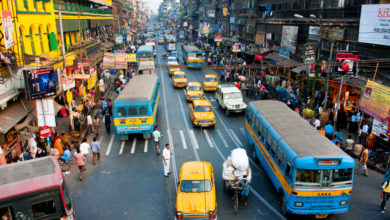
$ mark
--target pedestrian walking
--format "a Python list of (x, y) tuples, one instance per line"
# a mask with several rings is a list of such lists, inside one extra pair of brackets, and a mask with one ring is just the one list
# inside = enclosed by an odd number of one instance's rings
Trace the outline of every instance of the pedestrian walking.
[(97, 136), (99, 133), (99, 132), (101, 125), (100, 120), (97, 115), (96, 115), (93, 120), (93, 123), (94, 131), (96, 134)]
[(100, 146), (99, 141), (98, 143), (96, 136), (95, 138), (94, 136), (93, 141), (91, 144), (91, 150), (93, 154), (93, 165), (96, 165), (96, 157), (98, 161), (99, 159), (100, 161)]
[(354, 140), (353, 140), (351, 135), (348, 135), (348, 138), (345, 143), (345, 152), (352, 157), (354, 157), (353, 149), (354, 147)]
[(363, 174), (364, 176), (368, 176), (368, 171), (367, 167), (368, 155), (369, 154), (368, 149), (366, 145), (363, 145), (363, 150), (360, 156), (360, 160), (358, 165), (356, 169), (355, 168), (355, 173), (358, 173), (359, 171), (359, 169), (363, 167)]
[(113, 107), (111, 99), (108, 99), (107, 103), (108, 107), (108, 110), (111, 117), (112, 115), (112, 109)]
[(81, 143), (79, 148), (82, 154), (83, 154), (86, 158), (89, 152), (90, 146), (88, 142), (87, 143), (87, 138), (83, 138), (82, 143)]
[(170, 145), (168, 144), (167, 143), (163, 151), (163, 155), (162, 160), (164, 168), (164, 176), (167, 177), (168, 177), (168, 174), (170, 174), (170, 162), (169, 164), (171, 156)]
[(159, 130), (158, 132), (158, 126), (156, 126), (155, 125), (154, 130), (152, 133), (156, 149), (156, 154), (159, 155), (160, 155), (160, 138), (161, 134)]
[(381, 194), (382, 198), (381, 209), (381, 213), (384, 214), (385, 212), (386, 207), (385, 206), (387, 201), (390, 197), (390, 180), (388, 180), (384, 182), (382, 186), (382, 196)]
[(108, 112), (109, 111), (105, 111), (105, 113), (103, 119), (103, 123), (105, 123), (106, 132), (109, 133), (110, 133), (111, 117)]
[(93, 122), (92, 117), (89, 113), (87, 116), (87, 134), (85, 135), (89, 135), (88, 134), (92, 133), (93, 126)]
[(83, 179), (84, 173), (86, 169), (85, 157), (81, 152), (79, 148), (76, 148), (76, 152), (74, 154), (75, 159), (80, 171), (80, 181), (84, 180)]

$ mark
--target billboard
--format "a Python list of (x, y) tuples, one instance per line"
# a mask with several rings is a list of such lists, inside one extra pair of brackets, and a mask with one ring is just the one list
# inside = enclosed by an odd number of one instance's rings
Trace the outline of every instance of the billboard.
[(2, 20), (3, 32), (5, 47), (7, 49), (8, 49), (14, 45), (13, 30), (13, 25), (11, 11), (1, 11)]
[(337, 69), (340, 74), (353, 74), (353, 66), (355, 61), (358, 61), (359, 55), (354, 53), (340, 53), (336, 55), (336, 61), (339, 62), (338, 67)]
[(390, 8), (390, 4), (372, 4), (368, 5), (362, 5), (361, 12), (359, 31), (358, 42), (364, 43), (368, 43), (381, 45), (390, 46), (390, 28), (389, 30), (390, 22), (390, 11), (389, 13)]
[(366, 85), (365, 90), (360, 100), (359, 107), (360, 109), (376, 119), (382, 121), (386, 120), (390, 120), (390, 88), (375, 82), (368, 80)]
[(260, 46), (264, 45), (265, 39), (265, 34), (260, 33), (256, 33), (255, 38), (255, 43), (256, 45), (260, 45)]
[(282, 31), (281, 48), (288, 49), (291, 53), (295, 54), (296, 51), (297, 41), (298, 26), (283, 26), (282, 29)]
[(315, 63), (315, 57), (316, 45), (313, 43), (308, 43), (303, 45), (304, 50), (304, 54), (303, 59), (304, 63), (307, 64)]
[(318, 41), (320, 40), (320, 27), (316, 26), (309, 26), (309, 34), (308, 38), (309, 40)]
[(104, 53), (103, 62), (103, 68), (108, 69), (115, 69), (115, 54), (113, 53)]
[(51, 68), (47, 68), (28, 70), (24, 70), (23, 73), (25, 81), (26, 95), (27, 100), (34, 100), (52, 96), (56, 95), (57, 90), (58, 86), (58, 79), (57, 74), (52, 67)]

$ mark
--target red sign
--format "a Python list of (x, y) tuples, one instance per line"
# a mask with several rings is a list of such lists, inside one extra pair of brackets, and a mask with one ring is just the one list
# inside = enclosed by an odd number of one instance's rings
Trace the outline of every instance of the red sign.
[(359, 56), (358, 54), (344, 53), (339, 53), (341, 54), (337, 54), (336, 57), (336, 61), (347, 60), (359, 61), (358, 60)]
[(43, 126), (39, 131), (40, 136), (42, 137), (46, 137), (50, 135), (51, 133), (51, 128), (48, 126)]
[(264, 60), (263, 59), (263, 55), (259, 54), (255, 54), (255, 59), (256, 59), (260, 61)]

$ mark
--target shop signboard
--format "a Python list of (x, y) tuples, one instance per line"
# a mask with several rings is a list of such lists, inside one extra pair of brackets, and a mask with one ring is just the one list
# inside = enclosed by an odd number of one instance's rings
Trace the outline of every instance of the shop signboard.
[(75, 88), (75, 82), (74, 78), (62, 78), (63, 91), (65, 91), (69, 90), (73, 88)]
[(370, 4), (368, 5), (362, 5), (361, 12), (359, 30), (358, 42), (389, 46), (390, 46), (390, 28), (389, 30), (390, 24), (390, 4)]
[(246, 48), (246, 46), (243, 42), (241, 45), (241, 52), (245, 52)]
[(3, 36), (4, 40), (5, 48), (8, 49), (14, 45), (13, 31), (13, 27), (12, 16), (11, 11), (1, 11), (3, 32)]
[(208, 10), (208, 17), (213, 18), (215, 18), (215, 10)]
[(127, 69), (127, 54), (125, 53), (116, 53), (115, 56), (115, 69)]
[(377, 136), (381, 138), (387, 142), (389, 141), (389, 136), (387, 135), (388, 125), (388, 121), (381, 122), (381, 121), (375, 119), (373, 120), (372, 133), (373, 133)]
[(261, 33), (256, 33), (255, 38), (255, 44), (261, 46), (263, 46), (265, 41), (265, 34)]
[(68, 103), (72, 102), (73, 100), (73, 92), (71, 91), (67, 91), (66, 94), (66, 99)]
[(375, 82), (368, 80), (363, 94), (360, 99), (359, 106), (360, 109), (371, 116), (380, 121), (390, 120), (390, 88)]
[(40, 127), (47, 126), (52, 127), (56, 127), (56, 122), (55, 118), (56, 114), (54, 106), (54, 102), (53, 99), (41, 99), (35, 101), (36, 103), (36, 110), (38, 122), (38, 126)]
[(263, 60), (263, 55), (261, 54), (255, 54), (255, 56), (254, 56), (256, 60), (261, 61)]
[(312, 43), (308, 43), (304, 45), (304, 51), (303, 62), (306, 64), (310, 64), (315, 63), (315, 57), (316, 45)]
[(235, 42), (232, 46), (232, 52), (238, 53), (236, 52), (241, 52), (241, 49), (240, 44), (236, 43)]
[(97, 69), (94, 67), (90, 67), (89, 71), (90, 75), (90, 77), (87, 81), (87, 89), (89, 90), (93, 89), (96, 84), (97, 80)]
[(23, 72), (25, 81), (26, 95), (27, 100), (34, 100), (52, 96), (54, 96), (57, 94), (58, 82), (58, 75), (51, 66), (50, 68), (46, 68), (29, 70), (24, 70)]
[(123, 39), (122, 35), (115, 35), (115, 44), (119, 45), (117, 44), (123, 44)]
[(230, 18), (230, 23), (233, 24), (235, 23), (235, 18), (236, 17), (232, 16)]
[(295, 54), (296, 50), (297, 42), (298, 26), (283, 26), (282, 29), (282, 37), (280, 47), (288, 50), (292, 53)]
[(127, 34), (123, 34), (122, 37), (122, 41), (125, 42), (127, 41)]
[(342, 41), (344, 38), (344, 29), (336, 28), (330, 28), (326, 27), (328, 28), (322, 28), (321, 32), (320, 30), (320, 35), (321, 39), (333, 40)]
[(309, 40), (318, 41), (320, 40), (320, 27), (316, 26), (309, 26), (309, 34), (308, 38)]
[(358, 61), (359, 55), (355, 53), (340, 53), (336, 55), (336, 61), (339, 62), (338, 68), (337, 69), (340, 74), (353, 74), (353, 69), (354, 61)]
[(267, 33), (266, 36), (266, 40), (272, 40), (272, 33)]
[(279, 48), (278, 54), (282, 56), (289, 57), (291, 52), (290, 50), (283, 48)]
[(214, 41), (217, 42), (222, 42), (222, 35), (221, 34), (217, 34), (216, 36), (215, 34)]
[(115, 69), (115, 54), (113, 53), (104, 53), (103, 62), (103, 68), (106, 69)]
[(218, 24), (215, 24), (215, 32), (218, 32), (219, 30)]
[(132, 53), (128, 54), (127, 55), (127, 62), (130, 63), (136, 63), (136, 54)]

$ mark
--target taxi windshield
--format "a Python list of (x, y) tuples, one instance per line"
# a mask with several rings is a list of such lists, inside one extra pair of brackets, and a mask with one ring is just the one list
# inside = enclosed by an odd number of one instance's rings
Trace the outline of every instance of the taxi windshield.
[(186, 78), (184, 74), (175, 74), (174, 77), (177, 78)]
[(177, 62), (176, 58), (172, 57), (170, 57), (169, 59), (168, 57), (168, 62)]
[(189, 86), (188, 89), (190, 91), (200, 91), (201, 89), (201, 87), (199, 86)]
[(216, 80), (216, 78), (212, 77), (209, 77), (205, 78), (205, 81), (208, 82), (215, 82)]
[(181, 182), (180, 191), (183, 192), (210, 192), (211, 190), (211, 184), (210, 180), (184, 180)]
[(211, 112), (211, 107), (209, 106), (196, 106), (195, 109), (196, 112)]

